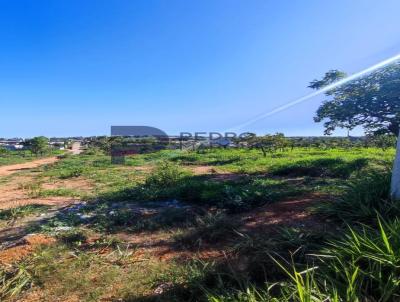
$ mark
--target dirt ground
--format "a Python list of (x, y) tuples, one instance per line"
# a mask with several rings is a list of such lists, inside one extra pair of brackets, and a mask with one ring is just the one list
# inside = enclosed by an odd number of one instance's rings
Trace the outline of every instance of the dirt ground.
[[(17, 170), (12, 174), (3, 179), (2, 183), (0, 183), (0, 210), (8, 209), (31, 204), (35, 204), (55, 206), (64, 206), (75, 201), (75, 199), (70, 197), (35, 197), (30, 194), (29, 186), (38, 181), (35, 179), (36, 173), (25, 169), (21, 174), (21, 170)], [(93, 186), (93, 184), (84, 178), (78, 177), (73, 179), (63, 180), (52, 180), (45, 178), (42, 179), (40, 185), (41, 189), (45, 190), (58, 189), (74, 189), (83, 192), (89, 191)]]
[[(43, 244), (50, 244), (56, 240), (49, 237), (37, 234), (26, 234), (25, 227), (34, 223), (39, 223), (53, 215), (60, 209), (77, 202), (76, 199), (68, 197), (46, 197), (34, 198), (30, 196), (28, 190), (23, 187), (35, 180), (36, 173), (30, 170), (45, 165), (54, 163), (59, 159), (56, 157), (50, 157), (21, 164), (17, 164), (0, 167), (0, 210), (10, 209), (30, 204), (39, 205), (47, 205), (52, 207), (46, 215), (23, 218), (0, 226), (0, 264), (8, 264), (21, 259), (31, 253), (36, 246)], [(62, 181), (55, 183), (44, 184), (42, 189), (67, 188), (73, 188), (78, 189), (85, 188), (90, 185), (86, 180), (77, 178), (70, 181)], [(77, 154), (81, 153), (80, 144), (74, 144), (71, 153)]]
[[(36, 234), (28, 234), (24, 232), (24, 227), (32, 223), (40, 223), (41, 219), (45, 220), (62, 208), (80, 201), (66, 197), (36, 198), (30, 198), (21, 187), (21, 183), (31, 182), (35, 175), (29, 169), (56, 162), (58, 158), (49, 158), (18, 165), (5, 166), (0, 168), (3, 174), (7, 176), (6, 181), (0, 184), (0, 209), (6, 209), (28, 204), (40, 204), (52, 206), (48, 213), (42, 217), (27, 217), (18, 222), (0, 230), (0, 240), (5, 243), (0, 249), (0, 264), (8, 264), (21, 259), (30, 254), (37, 245), (54, 243), (54, 238)], [(270, 230), (280, 226), (296, 226), (319, 227), (323, 225), (307, 209), (324, 197), (316, 195), (310, 195), (263, 206), (246, 213), (233, 215), (231, 219), (236, 219), (241, 222), (239, 232), (249, 232)], [(200, 259), (216, 259), (225, 256), (224, 245), (204, 246), (195, 252), (177, 248), (173, 243), (173, 235), (165, 232), (151, 232), (153, 233), (133, 234), (121, 233), (116, 236), (135, 247), (134, 259), (140, 259), (149, 256), (155, 257), (162, 261), (167, 261), (173, 259), (187, 260), (193, 258), (194, 254)], [(92, 185), (85, 179), (78, 178), (76, 179), (66, 180), (43, 184), (45, 189), (64, 188), (75, 188), (82, 189)], [(194, 174), (199, 175), (207, 174), (221, 180), (234, 179), (242, 176), (225, 173), (209, 166), (196, 166), (191, 168)]]
[[(316, 194), (301, 196), (276, 203), (268, 204), (248, 212), (232, 215), (231, 219), (239, 222), (237, 231), (244, 234), (266, 234), (278, 231), (280, 227), (297, 227), (322, 230), (326, 227), (326, 223), (321, 218), (311, 213), (309, 209), (316, 204), (327, 198), (327, 196)], [(187, 261), (195, 257), (202, 260), (219, 259), (227, 256), (226, 242), (220, 242), (217, 244), (204, 244), (196, 250), (191, 250), (183, 249), (174, 245), (173, 234), (161, 231), (149, 233), (145, 232), (137, 234), (120, 233), (116, 235), (119, 239), (136, 247), (136, 251), (133, 256), (136, 260), (150, 255), (162, 261), (176, 260), (181, 261)]]
[(38, 234), (32, 234), (26, 236), (20, 240), (20, 243), (16, 245), (4, 250), (0, 250), (0, 264), (5, 265), (9, 265), (16, 261), (20, 260), (32, 253), (35, 248), (40, 245), (47, 245), (55, 242), (55, 239), (44, 235)]
[(48, 157), (50, 158), (39, 159), (24, 163), (11, 165), (4, 166), (0, 166), (0, 177), (8, 176), (9, 175), (26, 170), (32, 169), (46, 164), (50, 164), (54, 163), (59, 159), (56, 157)]
[[(0, 177), (8, 176), (9, 175), (26, 170), (32, 169), (43, 165), (55, 163), (58, 159), (58, 158), (54, 156), (55, 157), (51, 157), (30, 161), (25, 163), (9, 165), (4, 166), (0, 166)], [(71, 154), (76, 155), (81, 153), (82, 152), (81, 145), (79, 142), (74, 142), (76, 143), (73, 143), (70, 150), (67, 151), (71, 153)]]

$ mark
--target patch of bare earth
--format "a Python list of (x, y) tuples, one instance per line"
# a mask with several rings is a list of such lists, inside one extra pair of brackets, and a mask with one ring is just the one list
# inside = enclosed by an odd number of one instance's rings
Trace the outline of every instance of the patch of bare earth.
[(189, 166), (190, 170), (196, 175), (213, 174), (217, 173), (217, 171), (214, 167), (210, 166)]
[[(32, 182), (34, 178), (30, 175), (25, 175), (21, 176), (17, 175), (19, 176), (14, 176), (11, 180), (4, 184), (0, 184), (0, 210), (4, 209), (15, 208), (21, 206), (32, 204), (51, 205), (58, 205), (63, 206), (74, 202), (74, 198), (62, 197), (49, 197), (33, 198), (29, 196), (29, 192), (21, 187)], [(76, 186), (75, 184), (71, 184), (72, 187)]]
[(26, 293), (25, 297), (17, 300), (20, 302), (43, 302), (47, 301), (52, 302), (56, 301), (59, 302), (79, 302), (81, 301), (78, 295), (72, 295), (67, 298), (63, 299), (56, 298), (58, 299), (53, 301), (54, 297), (48, 297), (48, 294), (44, 291), (40, 289), (37, 290), (33, 290)]
[[(10, 209), (31, 204), (52, 206), (46, 213), (24, 217), (13, 221), (3, 222), (0, 231), (0, 263), (2, 263), (19, 260), (31, 253), (34, 247), (42, 243), (40, 240), (44, 238), (49, 241), (49, 238), (38, 235), (32, 235), (28, 234), (29, 227), (40, 224), (53, 216), (60, 210), (77, 202), (76, 198), (64, 197), (44, 197), (32, 198), (29, 193), (29, 185), (37, 181), (34, 173), (29, 171), (22, 173), (16, 173), (8, 176), (7, 182), (0, 184), (0, 210)], [(61, 188), (85, 190), (89, 190), (92, 186), (86, 179), (77, 178), (73, 179), (40, 184), (43, 189), (54, 189)], [(41, 163), (47, 163), (51, 162), (48, 159), (39, 161)]]
[[(0, 177), (11, 177), (4, 183), (0, 184), (0, 209), (7, 209), (32, 204), (53, 205), (64, 206), (75, 201), (73, 198), (63, 197), (32, 198), (26, 188), (23, 188), (36, 180), (34, 179), (35, 173), (28, 170), (47, 164), (55, 163), (58, 159), (57, 157), (50, 157), (21, 164), (2, 166), (0, 168)], [(89, 190), (92, 186), (88, 181), (79, 178), (69, 180), (44, 184), (44, 189), (55, 189), (59, 188), (76, 189), (85, 191)], [(25, 172), (22, 174), (17, 172)]]
[(150, 165), (143, 165), (139, 166), (122, 166), (118, 167), (118, 170), (138, 171), (139, 172), (151, 172), (154, 168), (154, 166)]
[(47, 158), (41, 159), (31, 161), (29, 162), (18, 164), (4, 166), (0, 166), (0, 176), (7, 176), (14, 173), (35, 168), (36, 168), (43, 165), (55, 163), (58, 159), (57, 157), (51, 157)]
[[(238, 231), (250, 234), (256, 232), (276, 232), (277, 228), (284, 226), (307, 227), (318, 228), (324, 225), (322, 219), (308, 210), (326, 197), (317, 194), (306, 195), (271, 204), (264, 205), (249, 212), (230, 216), (241, 223)], [(174, 240), (174, 233), (166, 231), (155, 231), (157, 232), (129, 233), (119, 233), (114, 235), (125, 242), (131, 244), (132, 252), (132, 260), (136, 262), (146, 261), (150, 258), (154, 257), (161, 261), (169, 261), (173, 260), (186, 261), (194, 258), (207, 259), (220, 259), (225, 257), (231, 238), (227, 238), (213, 245), (205, 244), (195, 251), (177, 247)], [(26, 235), (25, 231), (26, 227), (30, 222), (29, 218), (25, 223), (18, 224), (7, 229), (0, 230), (0, 240), (12, 237), (10, 246), (0, 251), (0, 264), (8, 264), (20, 260), (29, 255), (38, 245), (54, 243), (54, 239), (43, 235)], [(24, 204), (35, 203), (55, 205), (54, 210), (56, 211), (65, 205), (71, 204), (75, 201), (64, 197), (31, 199), (19, 188), (18, 183), (22, 181), (29, 181), (30, 177), (22, 179), (17, 177), (5, 185), (0, 185), (0, 209), (8, 208)], [(195, 175), (208, 175), (213, 179), (222, 181), (227, 180), (236, 180), (246, 175), (227, 173), (210, 166), (194, 166), (190, 168)], [(89, 188), (92, 184), (82, 178), (77, 178), (42, 184), (44, 189), (50, 189), (65, 188), (83, 190)], [(47, 301), (45, 292), (39, 289), (28, 293), (22, 301)], [(152, 167), (146, 166), (132, 168), (135, 170), (150, 171)], [(79, 301), (78, 297), (73, 296), (59, 301)], [(100, 254), (113, 252), (105, 248), (96, 252)]]
[[(265, 205), (246, 213), (232, 215), (230, 219), (239, 220), (238, 232), (245, 233), (250, 235), (256, 233), (271, 233), (276, 232), (281, 227), (295, 227), (317, 229), (322, 229), (327, 225), (322, 218), (310, 212), (309, 208), (326, 199), (323, 195), (312, 194), (283, 201)], [(226, 256), (228, 246), (232, 240), (230, 237), (215, 244), (209, 244), (205, 243), (199, 248), (195, 250), (189, 249), (183, 249), (176, 246), (174, 241), (173, 232), (161, 231), (155, 232), (145, 232), (137, 234), (125, 233), (115, 234), (118, 238), (125, 242), (132, 244), (136, 249), (133, 257), (137, 260), (143, 259), (147, 257), (155, 257), (161, 261), (178, 260), (186, 261), (195, 257), (205, 260), (208, 259), (220, 259)]]
[(232, 173), (224, 171), (219, 168), (212, 166), (189, 166), (188, 168), (192, 171), (194, 175), (209, 175), (211, 179), (218, 181), (233, 181), (238, 180), (247, 175), (244, 174)]
[(329, 197), (319, 194), (309, 194), (311, 195), (302, 196), (275, 203), (265, 205), (250, 212), (241, 215), (242, 225), (242, 230), (248, 232), (260, 230), (266, 230), (277, 229), (273, 227), (300, 227), (319, 228), (325, 226), (325, 221), (319, 216), (310, 211), (310, 207), (314, 206), (319, 203), (326, 200)]
[(0, 250), (0, 265), (10, 265), (24, 258), (33, 252), (36, 247), (43, 245), (48, 245), (54, 243), (55, 239), (51, 237), (40, 234), (32, 234), (24, 237), (14, 244), (16, 245), (4, 250)]
[(213, 247), (205, 247), (195, 252), (192, 250), (176, 249), (172, 233), (160, 231), (161, 232), (151, 232), (153, 233), (145, 232), (136, 234), (120, 233), (115, 236), (127, 243), (131, 244), (136, 249), (132, 256), (134, 261), (143, 261), (152, 257), (162, 261), (166, 261), (177, 260), (184, 261), (196, 258), (205, 260), (208, 259), (214, 259), (222, 257), (224, 255), (224, 251), (215, 246)]

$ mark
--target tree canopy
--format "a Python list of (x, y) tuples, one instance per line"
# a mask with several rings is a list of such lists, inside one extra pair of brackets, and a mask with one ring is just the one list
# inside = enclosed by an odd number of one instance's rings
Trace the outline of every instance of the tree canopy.
[(49, 139), (43, 136), (38, 136), (40, 137), (35, 137), (26, 142), (26, 144), (25, 145), (29, 147), (32, 153), (33, 153), (37, 155), (40, 153), (44, 153), (48, 148)]
[[(315, 117), (315, 122), (320, 122), (324, 121), (325, 130), (325, 134), (330, 134), (337, 128), (346, 128), (351, 130), (358, 126), (362, 126), (368, 134), (389, 134), (399, 135), (400, 119), (400, 62), (399, 62), (371, 73), (366, 76), (342, 85), (327, 92), (326, 95), (328, 97), (319, 108)], [(337, 70), (331, 70), (325, 74), (324, 78), (320, 80), (315, 80), (310, 83), (309, 87), (313, 89), (320, 89), (345, 77), (346, 74)]]

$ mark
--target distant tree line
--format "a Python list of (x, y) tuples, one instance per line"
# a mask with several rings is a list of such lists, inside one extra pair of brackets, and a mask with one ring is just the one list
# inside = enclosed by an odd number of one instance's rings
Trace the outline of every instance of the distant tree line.
[[(25, 156), (27, 151), (31, 153), (31, 155), (40, 156), (42, 156), (52, 151), (52, 146), (50, 145), (50, 141), (47, 137), (41, 136), (37, 136), (39, 137), (34, 137), (30, 139), (26, 139), (22, 144), (23, 145), (23, 149), (18, 149), (14, 151), (8, 150), (6, 146), (1, 146), (0, 144), (0, 156), (8, 156), (14, 154), (19, 154), (23, 156)], [(69, 141), (65, 141), (64, 143), (63, 141), (63, 146), (58, 146), (61, 147), (66, 147), (70, 146), (70, 142)]]
[(250, 134), (246, 137), (244, 137), (235, 141), (239, 147), (242, 147), (252, 149), (259, 149), (262, 153), (264, 157), (269, 153), (273, 153), (281, 151), (289, 151), (295, 148), (307, 148), (309, 149), (314, 148), (326, 150), (331, 149), (370, 148), (378, 148), (385, 150), (396, 147), (396, 136), (388, 134), (375, 135), (371, 135), (363, 137), (286, 137), (281, 133), (277, 133), (273, 135), (268, 134), (263, 136), (258, 136), (254, 134)]
[[(257, 135), (249, 133), (249, 134), (240, 138), (232, 139), (233, 144), (229, 147), (223, 146), (219, 148), (236, 148), (255, 149), (259, 150), (265, 156), (278, 152), (287, 152), (297, 148), (314, 148), (326, 150), (331, 149), (369, 148), (378, 148), (385, 150), (396, 147), (396, 137), (390, 134), (370, 135), (363, 137), (287, 137), (282, 133), (262, 135)], [(117, 137), (100, 136), (87, 139), (85, 143), (88, 148), (92, 153), (96, 150), (106, 154), (111, 154), (113, 146), (123, 147), (133, 143), (149, 147), (143, 149), (143, 153), (158, 150), (154, 146), (159, 143), (155, 140), (150, 138), (144, 139)], [(205, 152), (209, 149), (218, 148), (217, 144), (212, 146), (205, 144), (200, 144), (198, 148), (193, 148), (199, 152)], [(174, 149), (180, 148), (178, 144), (171, 143), (167, 148)]]

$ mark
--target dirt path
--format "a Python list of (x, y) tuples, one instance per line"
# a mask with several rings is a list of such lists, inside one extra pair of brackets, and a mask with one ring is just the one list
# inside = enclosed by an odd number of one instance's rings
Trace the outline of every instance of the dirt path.
[(0, 176), (7, 176), (11, 174), (25, 170), (31, 169), (47, 164), (51, 164), (57, 161), (59, 159), (56, 157), (48, 157), (50, 158), (45, 158), (31, 161), (29, 162), (4, 166), (0, 166)]
[[(40, 159), (25, 163), (5, 166), (0, 167), (0, 176), (4, 182), (0, 186), (0, 211), (3, 210), (31, 204), (38, 205), (47, 205), (52, 207), (45, 211), (47, 212), (30, 215), (16, 220), (4, 221), (0, 221), (0, 265), (9, 264), (21, 259), (31, 253), (36, 246), (43, 244), (50, 244), (55, 241), (53, 238), (38, 234), (30, 234), (30, 229), (35, 226), (41, 225), (56, 215), (63, 209), (67, 208), (75, 203), (80, 203), (76, 198), (62, 196), (58, 197), (44, 197), (38, 198), (30, 197), (29, 193), (29, 189), (25, 189), (23, 185), (28, 185), (35, 180), (36, 173), (28, 170), (47, 164), (55, 163), (58, 159), (57, 157), (50, 157), (48, 158)], [(67, 181), (60, 181), (57, 183), (47, 183), (43, 184), (43, 189), (51, 189), (60, 187), (65, 188), (85, 188), (91, 185), (87, 181), (80, 179), (74, 179)], [(71, 154), (77, 154), (81, 153), (80, 143), (72, 145)], [(26, 170), (27, 173), (18, 173)]]
[[(55, 163), (58, 159), (55, 155), (54, 157), (50, 157), (31, 161), (25, 163), (9, 165), (4, 166), (0, 166), (0, 177), (9, 175), (18, 172), (25, 170), (32, 169), (46, 164), (50, 164)], [(80, 142), (76, 142), (72, 144), (72, 147), (70, 151), (73, 155), (77, 155), (81, 153), (82, 151)]]

